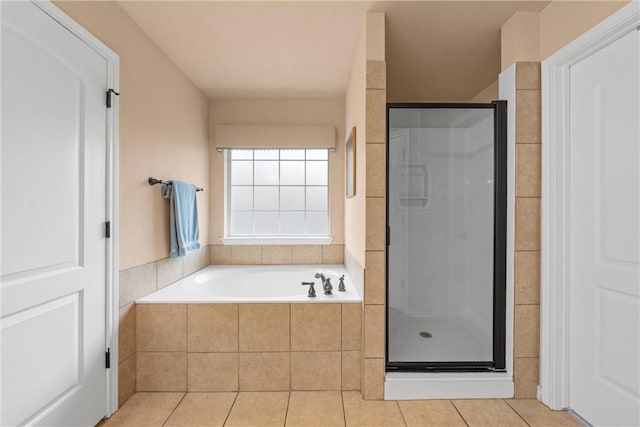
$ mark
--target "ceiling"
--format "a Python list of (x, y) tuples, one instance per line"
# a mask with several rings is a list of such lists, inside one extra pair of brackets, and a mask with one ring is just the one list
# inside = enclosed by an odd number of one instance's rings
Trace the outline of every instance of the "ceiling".
[(393, 100), (467, 100), (495, 80), (500, 70), (500, 26), (516, 11), (538, 11), (545, 7), (548, 1), (490, 1), (389, 1), (385, 2), (353, 1), (225, 1), (184, 2), (176, 1), (119, 1), (120, 6), (160, 47), (207, 96), (225, 98), (270, 97), (344, 97), (355, 49), (367, 11), (380, 11), (386, 13), (386, 51), (388, 78), (388, 99)]

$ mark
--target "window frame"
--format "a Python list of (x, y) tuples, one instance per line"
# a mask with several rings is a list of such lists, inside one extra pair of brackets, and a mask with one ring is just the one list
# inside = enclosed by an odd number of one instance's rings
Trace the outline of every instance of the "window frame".
[[(231, 197), (230, 193), (232, 185), (231, 176), (231, 149), (223, 149), (224, 164), (224, 237), (220, 239), (223, 245), (328, 245), (332, 243), (333, 239), (331, 236), (331, 184), (330, 173), (331, 169), (330, 164), (330, 150), (327, 148), (327, 158), (326, 162), (327, 166), (327, 235), (255, 235), (234, 235), (230, 234), (231, 219)], [(314, 147), (305, 147), (303, 148), (295, 148), (303, 150), (311, 149)], [(273, 160), (279, 162), (279, 168), (282, 161), (278, 155), (278, 160)], [(259, 150), (264, 148), (246, 148), (252, 150)], [(255, 164), (255, 156), (251, 161)], [(305, 182), (304, 189), (308, 187)], [(251, 187), (256, 187), (254, 182)], [(281, 188), (280, 183), (276, 187)], [(280, 150), (280, 148), (271, 148), (276, 149)]]

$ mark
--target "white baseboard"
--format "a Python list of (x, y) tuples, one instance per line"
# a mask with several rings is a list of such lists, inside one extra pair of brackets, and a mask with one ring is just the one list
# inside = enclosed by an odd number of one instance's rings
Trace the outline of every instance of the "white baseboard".
[(385, 379), (385, 400), (442, 399), (496, 398), (514, 398), (514, 384), (512, 376), (507, 373), (490, 373), (387, 373)]

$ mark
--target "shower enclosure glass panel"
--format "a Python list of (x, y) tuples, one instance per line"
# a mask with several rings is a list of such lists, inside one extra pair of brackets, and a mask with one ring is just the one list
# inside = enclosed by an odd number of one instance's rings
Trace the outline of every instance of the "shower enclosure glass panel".
[(387, 309), (387, 370), (491, 370), (504, 368), (504, 239), (506, 204), (505, 142), (499, 142), (507, 134), (500, 118), (505, 114), (503, 101), (490, 104), (412, 104), (388, 105), (388, 194)]

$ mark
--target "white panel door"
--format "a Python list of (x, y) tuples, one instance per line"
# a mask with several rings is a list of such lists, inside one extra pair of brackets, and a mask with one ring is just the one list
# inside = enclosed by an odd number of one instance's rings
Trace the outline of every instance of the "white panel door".
[(591, 424), (599, 426), (640, 426), (640, 337), (639, 212), (640, 178), (639, 174), (640, 114), (639, 31), (634, 31), (573, 66), (570, 71), (571, 120), (570, 223), (570, 379), (570, 407)]
[(1, 115), (1, 304), (1, 392), (0, 425), (32, 424), (41, 425), (93, 425), (104, 416), (106, 402), (105, 379), (105, 277), (106, 115), (105, 96), (107, 77), (106, 60), (31, 2), (2, 2), (1, 55), (2, 70)]

